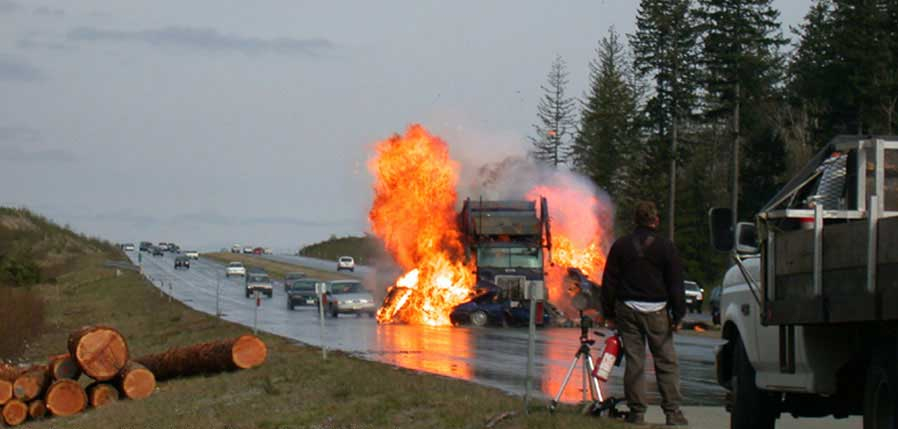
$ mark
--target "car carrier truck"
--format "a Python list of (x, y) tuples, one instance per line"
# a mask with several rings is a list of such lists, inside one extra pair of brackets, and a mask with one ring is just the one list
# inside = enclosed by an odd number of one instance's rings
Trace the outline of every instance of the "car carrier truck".
[(710, 214), (712, 241), (718, 250), (732, 252), (735, 264), (724, 276), (721, 297), (722, 338), (727, 341), (717, 352), (717, 379), (728, 391), (731, 429), (773, 429), (780, 414), (808, 417), (863, 415), (864, 429), (898, 428), (898, 235), (898, 137), (839, 136), (830, 142), (755, 215), (754, 222), (733, 224), (731, 209), (713, 209)]

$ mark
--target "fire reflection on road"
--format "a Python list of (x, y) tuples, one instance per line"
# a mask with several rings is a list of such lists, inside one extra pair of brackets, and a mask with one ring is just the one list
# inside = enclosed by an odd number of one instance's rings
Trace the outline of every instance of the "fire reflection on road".
[(380, 325), (377, 329), (377, 342), (379, 350), (388, 350), (392, 352), (384, 354), (380, 360), (399, 366), (415, 370), (468, 380), (472, 380), (474, 376), (472, 363), (473, 354), (470, 330), (450, 327), (434, 327), (415, 325)]

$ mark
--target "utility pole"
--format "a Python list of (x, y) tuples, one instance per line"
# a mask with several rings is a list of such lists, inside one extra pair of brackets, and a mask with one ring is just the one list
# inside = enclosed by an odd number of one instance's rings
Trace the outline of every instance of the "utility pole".
[(731, 204), (733, 216), (732, 221), (732, 225), (737, 225), (739, 218), (738, 209), (740, 174), (740, 148), (741, 144), (740, 117), (741, 93), (740, 83), (737, 81), (735, 85), (735, 103), (733, 115), (733, 121), (734, 135), (732, 151), (733, 153), (732, 176)]

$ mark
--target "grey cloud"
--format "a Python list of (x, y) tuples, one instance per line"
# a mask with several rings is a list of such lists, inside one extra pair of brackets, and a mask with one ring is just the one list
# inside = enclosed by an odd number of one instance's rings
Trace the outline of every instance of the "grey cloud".
[(41, 6), (34, 9), (33, 12), (35, 15), (50, 16), (57, 17), (65, 15), (65, 11), (62, 9), (58, 9), (50, 8), (45, 6)]
[(18, 39), (16, 46), (21, 49), (27, 49), (32, 50), (41, 49), (53, 51), (65, 51), (74, 49), (74, 46), (68, 44), (55, 42), (49, 42), (28, 38)]
[(0, 13), (11, 13), (17, 11), (21, 7), (18, 3), (11, 0), (0, 0)]
[(13, 162), (70, 162), (75, 159), (74, 155), (67, 151), (60, 149), (49, 149), (27, 150), (18, 145), (8, 144), (0, 145), (0, 161)]
[(20, 126), (0, 126), (0, 142), (4, 142), (31, 143), (39, 141), (41, 138), (39, 133), (36, 129)]
[(23, 82), (43, 80), (44, 74), (38, 69), (32, 65), (4, 57), (0, 56), (0, 81), (16, 81)]
[(301, 39), (285, 38), (264, 39), (223, 34), (214, 29), (170, 26), (166, 28), (135, 31), (121, 30), (112, 30), (84, 27), (73, 29), (68, 34), (69, 40), (88, 41), (114, 41), (143, 43), (153, 46), (172, 46), (216, 52), (238, 52), (246, 54), (259, 54), (266, 53), (317, 56), (335, 49), (335, 44), (327, 39), (319, 38)]

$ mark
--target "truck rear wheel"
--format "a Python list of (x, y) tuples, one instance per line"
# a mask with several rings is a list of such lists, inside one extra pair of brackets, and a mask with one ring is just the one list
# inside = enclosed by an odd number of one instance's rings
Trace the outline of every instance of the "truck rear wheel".
[(863, 428), (868, 429), (893, 429), (898, 427), (898, 386), (896, 363), (889, 364), (889, 360), (879, 356), (874, 358), (868, 369), (865, 386)]
[(752, 367), (740, 337), (734, 343), (732, 394), (731, 429), (774, 429), (777, 413), (774, 408), (775, 404), (771, 399), (768, 394), (758, 389), (755, 380), (755, 371)]

